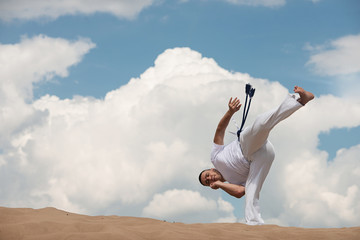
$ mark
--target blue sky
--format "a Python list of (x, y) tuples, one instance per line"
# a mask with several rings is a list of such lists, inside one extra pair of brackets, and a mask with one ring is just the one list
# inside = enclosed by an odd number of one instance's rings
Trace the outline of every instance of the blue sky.
[[(348, 34), (356, 34), (360, 31), (359, 20), (359, 3), (355, 1), (322, 1), (316, 2), (306, 1), (287, 1), (285, 5), (271, 8), (228, 4), (222, 1), (191, 1), (183, 3), (175, 1), (165, 1), (145, 9), (133, 20), (122, 19), (107, 13), (96, 13), (89, 15), (61, 16), (54, 20), (41, 18), (29, 21), (17, 20), (1, 23), (1, 43), (16, 43), (24, 34), (29, 37), (39, 34), (45, 34), (51, 37), (61, 37), (74, 40), (80, 37), (90, 38), (97, 46), (80, 65), (72, 69), (69, 78), (61, 79), (61, 84), (46, 84), (35, 92), (37, 98), (48, 92), (63, 98), (69, 98), (76, 94), (103, 98), (107, 92), (127, 82), (132, 77), (139, 76), (147, 67), (152, 65), (157, 55), (169, 48), (178, 47), (188, 47), (200, 52), (205, 56), (216, 59), (220, 66), (234, 71), (247, 72), (253, 76), (283, 82), (289, 89), (296, 83), (302, 83), (304, 87), (310, 86), (316, 94), (338, 93), (332, 87), (330, 78), (314, 75), (306, 65), (310, 55), (304, 48), (305, 44), (320, 45)], [(107, 81), (102, 80), (100, 76), (107, 76)]]
[[(95, 109), (98, 104), (104, 104), (104, 110), (109, 97), (120, 93), (122, 99), (127, 99), (122, 91), (132, 94), (130, 79), (135, 83), (151, 77), (149, 69), (157, 69), (160, 73), (160, 65), (175, 62), (182, 66), (180, 59), (188, 59), (185, 55), (194, 56), (193, 62), (199, 61), (193, 53), (201, 53), (201, 59), (213, 59), (218, 65), (216, 69), (225, 69), (231, 74), (242, 73), (241, 82), (248, 80), (258, 84), (257, 89), (272, 86), (271, 91), (291, 91), (294, 85), (299, 85), (312, 91), (323, 105), (313, 108), (321, 110), (310, 117), (327, 116), (329, 111), (339, 114), (346, 110), (346, 115), (334, 117), (330, 125), (326, 123), (328, 117), (314, 119), (314, 132), (311, 148), (313, 155), (319, 154), (319, 159), (336, 162), (337, 150), (344, 154), (359, 145), (360, 121), (358, 108), (359, 98), (356, 90), (359, 86), (360, 66), (359, 58), (360, 52), (360, 3), (356, 0), (327, 0), (211, 1), (140, 1), (136, 4), (129, 1), (105, 1), (99, 5), (89, 6), (80, 0), (63, 6), (55, 1), (38, 1), (30, 5), (25, 1), (0, 1), (0, 43), (3, 50), (2, 59), (14, 59), (13, 70), (4, 74), (1, 93), (6, 93), (1, 106), (3, 126), (12, 126), (2, 130), (0, 170), (5, 176), (21, 176), (25, 180), (19, 182), (14, 189), (27, 189), (23, 196), (14, 190), (6, 190), (0, 198), (0, 205), (22, 207), (44, 207), (48, 205), (91, 214), (123, 214), (171, 219), (171, 211), (158, 215), (154, 214), (156, 200), (189, 194), (209, 202), (209, 209), (216, 207), (217, 215), (209, 215), (209, 221), (236, 218), (239, 222), (243, 216), (243, 200), (235, 200), (221, 193), (210, 193), (196, 187), (182, 187), (173, 175), (168, 176), (169, 184), (162, 183), (159, 177), (156, 188), (137, 200), (119, 197), (127, 188), (102, 201), (103, 207), (94, 208), (94, 202), (79, 208), (85, 200), (53, 186), (53, 182), (68, 182), (73, 177), (57, 173), (53, 175), (44, 174), (41, 179), (49, 184), (40, 184), (41, 180), (34, 180), (28, 187), (24, 182), (35, 177), (23, 169), (29, 164), (44, 169), (48, 169), (35, 147), (53, 133), (77, 124), (91, 115), (80, 116), (87, 109)], [(273, 213), (269, 210), (264, 214), (270, 222), (283, 225), (320, 226), (354, 226), (355, 219), (332, 216), (337, 220), (319, 224), (317, 218), (294, 221), (289, 214)], [(55, 60), (36, 67), (16, 60), (22, 58), (13, 53), (6, 53), (5, 50), (19, 47), (19, 54), (25, 53), (25, 48), (38, 42), (44, 46), (45, 41), (50, 44), (60, 38), (65, 50), (44, 47), (42, 52), (30, 52), (31, 64), (50, 54)], [(182, 146), (199, 146), (199, 142), (186, 141), (186, 134), (168, 139), (169, 132), (154, 137), (159, 142), (145, 141), (149, 146), (143, 151), (151, 149), (157, 153), (162, 149), (161, 141), (170, 149)], [(209, 124), (204, 126), (204, 138), (213, 136), (211, 131), (225, 105), (218, 101), (213, 109), (209, 107), (201, 113)], [(351, 197), (352, 190), (356, 200), (360, 191), (358, 183), (349, 184), (358, 177), (356, 173), (348, 182), (348, 192), (339, 191), (334, 199), (339, 202), (342, 197)], [(74, 150), (63, 146), (70, 155), (79, 149), (93, 149), (95, 142), (80, 140), (84, 136), (79, 129), (79, 135), (68, 137), (74, 139), (80, 138)], [(207, 220), (194, 218), (193, 211), (184, 206), (185, 214), (176, 220), (190, 222)], [(71, 125), (61, 125), (50, 133), (45, 131), (55, 122), (53, 116), (70, 120), (63, 120)], [(193, 111), (175, 112), (174, 117), (191, 119), (198, 116), (185, 116)], [(167, 120), (159, 111), (148, 116), (160, 116), (153, 119), (154, 123)], [(206, 165), (206, 143), (196, 156), (203, 156), (202, 165)], [(110, 142), (102, 149), (107, 149), (111, 143), (111, 135), (123, 144), (121, 136), (113, 136), (110, 129), (107, 137)], [(21, 119), (12, 124), (12, 115), (6, 115), (9, 108)], [(165, 51), (172, 49), (181, 49), (178, 59)], [(86, 165), (90, 161), (95, 166), (99, 163), (88, 155), (82, 163)], [(116, 117), (102, 110), (103, 117), (116, 121)], [(17, 79), (15, 72), (26, 68), (23, 78)], [(138, 122), (133, 117), (134, 109), (127, 114), (127, 120)], [(183, 133), (196, 130), (197, 125), (192, 129), (178, 127)], [(279, 176), (286, 171), (286, 167), (273, 171)], [(5, 78), (15, 84), (9, 91)], [(266, 96), (257, 100), (271, 102), (273, 98)], [(130, 143), (125, 149), (136, 149), (135, 143)], [(92, 181), (83, 176), (80, 185)], [(348, 207), (353, 211), (360, 207), (354, 203)], [(139, 209), (132, 212), (124, 209), (130, 206)], [(165, 60), (157, 64), (153, 63), (162, 56)], [(133, 93), (141, 99), (145, 97), (143, 93)], [(126, 104), (126, 100), (121, 100), (119, 110)], [(170, 125), (173, 118), (158, 127)], [(25, 201), (20, 198), (31, 196), (33, 200)], [(47, 128), (39, 129), (46, 122), (50, 123)], [(16, 113), (24, 107), (26, 114)], [(304, 122), (309, 121), (309, 129), (313, 128), (309, 117)], [(277, 196), (286, 196), (288, 192), (280, 192)], [(77, 42), (85, 49), (78, 51)], [(181, 171), (187, 171), (185, 166), (178, 166)], [(180, 95), (184, 100), (188, 89)], [(89, 127), (84, 127), (83, 131), (94, 131)], [(275, 143), (285, 139), (274, 137)], [(236, 92), (241, 96), (243, 89), (239, 88)], [(59, 60), (55, 57), (62, 54), (66, 55)], [(139, 136), (141, 132), (134, 130), (134, 135)], [(113, 161), (104, 164), (113, 167)], [(67, 58), (67, 48), (72, 48)], [(124, 153), (129, 161), (133, 158)], [(220, 198), (216, 203), (210, 199)], [(144, 120), (143, 125), (152, 123)], [(279, 206), (276, 210), (286, 211)], [(93, 132), (95, 137), (103, 136)], [(270, 191), (263, 194), (270, 197)], [(39, 197), (40, 204), (34, 204)], [(60, 162), (66, 157), (62, 155)], [(64, 161), (64, 165), (72, 163)], [(192, 85), (184, 82), (187, 87)], [(82, 109), (84, 104), (89, 106)]]

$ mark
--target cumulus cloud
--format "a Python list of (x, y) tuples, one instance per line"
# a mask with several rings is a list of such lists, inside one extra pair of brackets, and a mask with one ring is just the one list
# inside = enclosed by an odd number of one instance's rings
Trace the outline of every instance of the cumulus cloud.
[[(323, 155), (313, 155), (309, 152), (300, 155), (287, 165), (285, 169), (286, 181), (285, 186), (288, 190), (285, 196), (287, 200), (284, 209), (287, 216), (280, 216), (279, 219), (284, 220), (290, 225), (299, 224), (316, 227), (317, 226), (338, 226), (340, 221), (345, 226), (355, 225), (359, 220), (357, 213), (360, 209), (360, 205), (359, 201), (360, 197), (359, 185), (360, 179), (360, 172), (359, 161), (357, 157), (360, 152), (360, 144), (349, 149), (343, 149), (338, 152), (334, 161), (327, 162)], [(301, 178), (301, 184), (298, 183)]]
[(70, 41), (58, 38), (50, 38), (46, 36), (40, 35), (32, 38), (23, 37), (20, 43), (16, 44), (0, 44), (0, 64), (1, 68), (0, 75), (0, 93), (1, 121), (0, 129), (1, 133), (0, 140), (3, 144), (8, 141), (8, 137), (30, 126), (41, 122), (46, 113), (35, 109), (30, 105), (25, 102), (32, 101), (33, 91), (33, 84), (43, 81), (49, 81), (55, 75), (62, 77), (67, 77), (69, 66), (76, 65), (89, 50), (96, 46), (88, 39), (79, 39), (75, 41)]
[(24, 20), (34, 19), (42, 17), (46, 17), (51, 19), (55, 19), (63, 15), (86, 14), (92, 14), (97, 12), (108, 13), (120, 18), (132, 19), (138, 15), (143, 9), (153, 4), (157, 0), (143, 0), (139, 1), (129, 0), (108, 0), (98, 1), (76, 0), (78, 1), (68, 0), (61, 1), (53, 0), (49, 0), (45, 1), (41, 0), (28, 1), (24, 0), (16, 0), (12, 1), (0, 1), (0, 17), (2, 20), (9, 21), (15, 19), (26, 19)]
[(360, 73), (360, 34), (354, 35), (345, 36), (335, 40), (331, 41), (327, 44), (318, 46), (312, 46), (308, 43), (305, 48), (313, 52), (313, 54), (307, 64), (312, 66), (317, 74), (332, 76), (339, 75), (343, 75), (347, 74)]
[(28, 155), (30, 153), (22, 147), (33, 138), (32, 131), (37, 127), (41, 127), (46, 121), (49, 112), (37, 109), (31, 104), (33, 84), (42, 81), (50, 80), (55, 75), (63, 77), (67, 76), (69, 67), (78, 63), (87, 52), (95, 46), (89, 39), (80, 39), (76, 41), (70, 41), (58, 38), (50, 38), (46, 36), (40, 35), (32, 38), (23, 37), (20, 43), (14, 44), (0, 44), (0, 65), (2, 70), (0, 73), (0, 141), (0, 154), (1, 176), (3, 184), (1, 188), (2, 202), (12, 203), (15, 204), (19, 200), (28, 198), (29, 191), (33, 191), (31, 186), (29, 189), (23, 188), (27, 183), (32, 184), (43, 184), (42, 174), (39, 174), (40, 177), (32, 181), (26, 182), (36, 176), (36, 171), (48, 170), (39, 165), (31, 165)]
[[(60, 99), (56, 96), (46, 95), (35, 101), (31, 101), (31, 84), (39, 79), (50, 79), (55, 75), (65, 76), (69, 67), (79, 62), (82, 56), (95, 45), (89, 40), (79, 40), (75, 42), (39, 36), (25, 41), (44, 39), (52, 43), (61, 42), (77, 53), (74, 57), (66, 58), (54, 48), (47, 52), (49, 59), (60, 57), (63, 68), (56, 69), (57, 62), (29, 69), (29, 73), (13, 83), (15, 95), (4, 95), (5, 103), (1, 105), (1, 126), (14, 125), (11, 132), (3, 126), (0, 130), (0, 204), (5, 206), (22, 207), (39, 207), (52, 206), (72, 211), (93, 214), (113, 214), (139, 216), (150, 216), (171, 221), (200, 222), (235, 221), (234, 211), (243, 211), (221, 198), (220, 190), (216, 191), (200, 186), (197, 177), (201, 169), (211, 167), (209, 156), (214, 129), (224, 113), (229, 97), (242, 95), (245, 84), (249, 82), (257, 88), (248, 122), (253, 121), (255, 116), (279, 104), (288, 91), (280, 84), (263, 79), (256, 79), (246, 74), (231, 72), (218, 66), (216, 61), (188, 48), (168, 49), (158, 56), (154, 64), (144, 71), (139, 77), (131, 79), (128, 83), (106, 94), (104, 99), (77, 96), (70, 99)], [(358, 211), (359, 184), (358, 147), (340, 150), (332, 165), (327, 163), (327, 153), (317, 149), (318, 134), (335, 127), (352, 127), (360, 125), (360, 109), (359, 98), (352, 101), (329, 95), (319, 97), (274, 130), (271, 139), (275, 146), (277, 156), (261, 195), (261, 202), (264, 218), (284, 225), (321, 226), (347, 226), (359, 224), (359, 217), (353, 213)], [(33, 60), (37, 56), (36, 45), (29, 44), (22, 51), (14, 52), (14, 59), (23, 52), (28, 52), (28, 58)], [(11, 69), (26, 68), (27, 61), (22, 61), (20, 56), (19, 61), (14, 60)], [(4, 52), (21, 45), (24, 41), (13, 45), (2, 45)], [(15, 107), (10, 99), (18, 99), (22, 104), (22, 108)], [(8, 71), (9, 79), (16, 78), (18, 71)], [(1, 78), (1, 91), (6, 92), (5, 79)], [(234, 136), (226, 135), (226, 142), (230, 141)], [(21, 113), (24, 109), (28, 111), (28, 116)], [(345, 113), (354, 117), (343, 118)], [(335, 113), (333, 108), (342, 110)], [(336, 208), (337, 202), (343, 206)]]
[(203, 219), (216, 219), (221, 222), (235, 222), (236, 219), (233, 213), (234, 207), (228, 202), (220, 198), (216, 201), (212, 199), (208, 199), (202, 196), (199, 192), (181, 189), (166, 190), (163, 194), (155, 194), (153, 198), (143, 211), (143, 215), (147, 217), (170, 219), (174, 221), (189, 221), (190, 218), (192, 222), (200, 222), (205, 220)]
[(51, 38), (43, 35), (39, 35), (29, 39), (27, 36), (22, 37), (21, 42), (17, 44), (0, 44), (0, 63), (3, 68), (0, 74), (0, 78), (5, 79), (1, 81), (2, 85), (0, 90), (4, 90), (7, 86), (12, 89), (11, 94), (4, 91), (2, 95), (6, 93), (8, 97), (16, 95), (18, 98), (32, 99), (32, 90), (33, 84), (42, 81), (51, 79), (55, 75), (63, 77), (68, 76), (68, 68), (73, 65), (75, 65), (82, 60), (83, 55), (96, 46), (89, 39), (81, 38), (75, 41), (70, 41), (59, 38)]
[(359, 79), (360, 75), (360, 34), (356, 35), (351, 35), (345, 36), (321, 45), (312, 45), (308, 43), (303, 47), (312, 54), (307, 64), (315, 74), (328, 77), (329, 82), (337, 94), (351, 98), (357, 98), (358, 94), (357, 91), (360, 87)]

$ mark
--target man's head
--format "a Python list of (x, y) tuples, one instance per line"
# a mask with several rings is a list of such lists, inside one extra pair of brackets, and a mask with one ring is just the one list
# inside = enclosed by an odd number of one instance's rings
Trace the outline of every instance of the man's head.
[(224, 181), (223, 177), (219, 171), (213, 168), (211, 169), (207, 169), (202, 171), (199, 175), (199, 180), (202, 185), (206, 186), (210, 186), (210, 184), (219, 180), (222, 181)]

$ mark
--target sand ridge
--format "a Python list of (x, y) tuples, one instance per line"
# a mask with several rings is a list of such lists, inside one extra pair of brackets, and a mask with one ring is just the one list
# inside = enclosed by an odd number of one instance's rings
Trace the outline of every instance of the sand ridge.
[(33, 209), (27, 208), (10, 208), (0, 207), (0, 240), (15, 240), (19, 239), (30, 240), (35, 240), (50, 239), (54, 240), (63, 239), (107, 239), (138, 240), (142, 239), (173, 240), (182, 239), (186, 240), (195, 239), (283, 239), (322, 239), (331, 240), (333, 239), (360, 240), (360, 227), (344, 228), (323, 228), (313, 229), (289, 227), (281, 227), (273, 225), (251, 226), (239, 223), (186, 224), (182, 223), (173, 223), (152, 219), (144, 218), (113, 216), (90, 216), (77, 214), (64, 211), (53, 208)]

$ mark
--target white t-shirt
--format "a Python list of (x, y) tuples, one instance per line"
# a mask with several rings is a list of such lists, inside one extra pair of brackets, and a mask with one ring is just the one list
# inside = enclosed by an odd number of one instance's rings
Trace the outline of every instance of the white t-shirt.
[(249, 173), (250, 164), (244, 157), (241, 150), (240, 145), (236, 138), (234, 141), (227, 145), (219, 145), (214, 143), (213, 148), (211, 152), (211, 161), (215, 167), (223, 176), (226, 181), (230, 183), (245, 186), (246, 181)]

